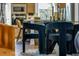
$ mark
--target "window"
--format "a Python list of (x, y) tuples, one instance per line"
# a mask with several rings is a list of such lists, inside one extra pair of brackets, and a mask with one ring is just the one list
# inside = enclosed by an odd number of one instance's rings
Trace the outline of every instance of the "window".
[(71, 18), (71, 7), (70, 3), (67, 3), (66, 6), (66, 21), (72, 21)]
[(38, 16), (39, 16), (41, 20), (50, 20), (50, 16), (52, 16), (52, 10), (51, 3), (38, 3)]
[[(60, 13), (60, 10), (56, 7), (57, 5), (57, 3), (38, 3), (38, 15), (41, 19), (42, 20), (50, 20), (50, 16), (54, 16), (54, 14), (55, 12)], [(70, 3), (66, 3), (66, 6), (63, 10), (64, 15), (63, 13), (63, 19), (59, 19), (62, 21), (72, 21), (71, 18), (71, 7)], [(59, 14), (59, 16), (60, 16), (60, 15)], [(57, 20), (58, 20), (58, 19), (57, 18)]]
[(0, 22), (4, 23), (5, 13), (5, 3), (0, 3)]

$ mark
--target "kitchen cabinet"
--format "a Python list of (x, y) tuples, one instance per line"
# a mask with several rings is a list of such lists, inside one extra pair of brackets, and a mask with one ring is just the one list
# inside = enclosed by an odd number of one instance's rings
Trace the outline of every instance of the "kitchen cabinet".
[(35, 4), (33, 3), (27, 3), (27, 13), (32, 15), (33, 14), (35, 13)]
[(11, 8), (12, 6), (12, 11), (11, 9), (12, 13), (12, 18), (13, 16), (14, 14), (15, 16), (16, 17), (21, 19), (26, 18), (26, 14), (27, 8), (26, 3), (12, 3)]

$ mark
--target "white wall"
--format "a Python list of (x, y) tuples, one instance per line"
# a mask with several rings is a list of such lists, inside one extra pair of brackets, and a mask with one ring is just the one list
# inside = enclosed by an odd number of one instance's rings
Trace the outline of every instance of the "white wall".
[(38, 8), (41, 9), (48, 9), (50, 7), (49, 3), (38, 3)]
[(35, 3), (35, 15), (38, 15), (38, 3)]
[(72, 21), (71, 18), (71, 8), (70, 3), (66, 3), (66, 21)]
[(78, 21), (79, 19), (79, 13), (78, 15), (79, 11), (79, 7), (78, 9), (79, 5), (78, 3), (75, 3), (75, 21)]
[(11, 25), (11, 4), (10, 3), (6, 3), (5, 8), (5, 23), (9, 25)]

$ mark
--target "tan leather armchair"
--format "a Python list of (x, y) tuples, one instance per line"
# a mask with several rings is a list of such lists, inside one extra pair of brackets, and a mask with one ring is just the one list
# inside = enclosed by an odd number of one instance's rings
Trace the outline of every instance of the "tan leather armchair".
[[(8, 49), (15, 52), (15, 27), (13, 26), (8, 25), (4, 24), (1, 24), (0, 22), (0, 48)], [(9, 52), (8, 51), (8, 53), (9, 53)]]

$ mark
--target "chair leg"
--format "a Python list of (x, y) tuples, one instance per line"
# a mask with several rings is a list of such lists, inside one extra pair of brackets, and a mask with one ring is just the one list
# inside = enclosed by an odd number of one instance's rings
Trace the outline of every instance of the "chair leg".
[(67, 51), (67, 47), (65, 46), (67, 45), (66, 42), (67, 44), (66, 40), (66, 36), (64, 31), (62, 29), (60, 33), (59, 44), (59, 56), (66, 56)]
[(55, 45), (56, 45), (56, 41), (54, 41), (50, 47), (50, 43), (48, 46), (46, 55), (47, 54), (51, 54), (54, 49)]
[(40, 54), (45, 54), (45, 42), (46, 44), (45, 39), (45, 31), (40, 30), (39, 33), (39, 50)]
[(23, 39), (23, 53), (25, 53), (25, 41)]

